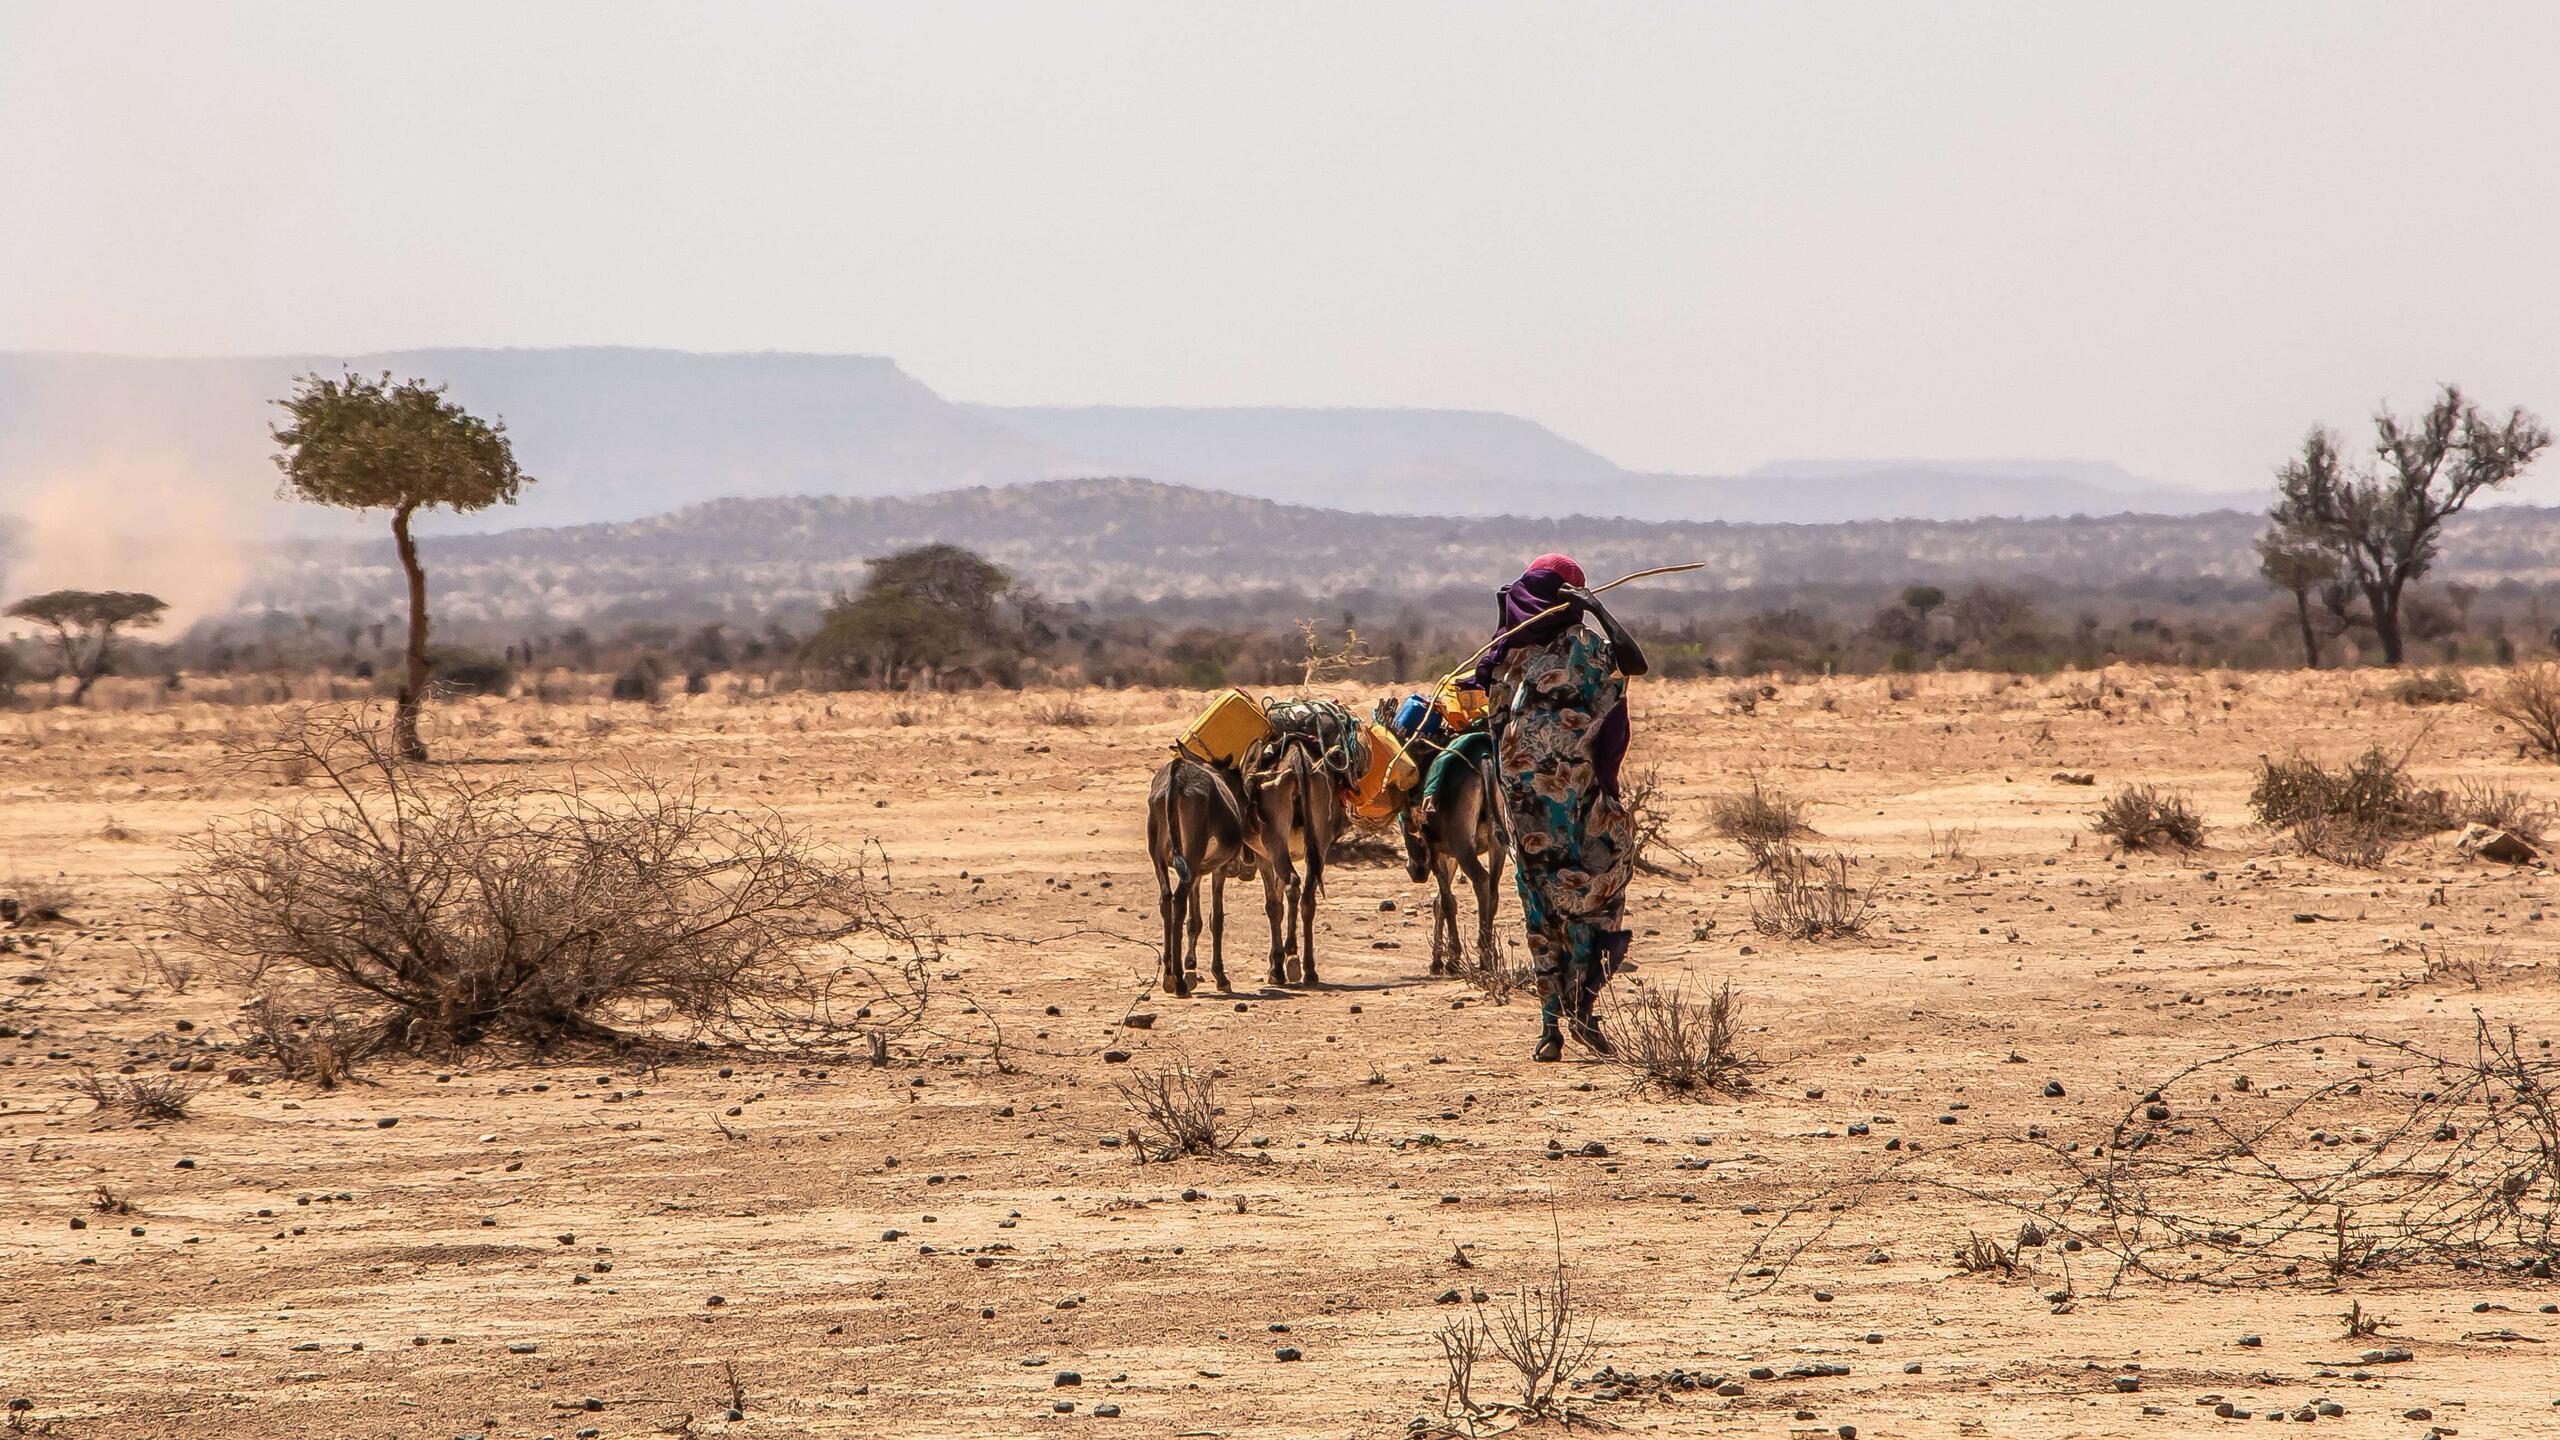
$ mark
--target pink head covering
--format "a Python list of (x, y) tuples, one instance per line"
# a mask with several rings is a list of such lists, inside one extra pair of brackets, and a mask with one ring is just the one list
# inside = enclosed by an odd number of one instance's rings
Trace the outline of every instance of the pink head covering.
[(1582, 586), (1587, 583), (1584, 571), (1572, 558), (1561, 554), (1549, 553), (1532, 560), (1526, 568), (1530, 571), (1546, 570), (1556, 575), (1567, 583), (1576, 586)]

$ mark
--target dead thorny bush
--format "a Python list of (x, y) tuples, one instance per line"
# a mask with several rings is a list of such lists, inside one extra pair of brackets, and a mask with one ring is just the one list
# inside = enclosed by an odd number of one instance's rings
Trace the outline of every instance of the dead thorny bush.
[(2560, 814), (2550, 804), (2536, 800), (2524, 789), (2491, 781), (2458, 781), (2451, 794), (2449, 818), (2454, 826), (2478, 824), (2507, 833), (2538, 846)]
[(91, 1071), (70, 1084), (75, 1092), (91, 1100), (99, 1112), (110, 1112), (141, 1120), (172, 1120), (186, 1118), (190, 1102), (204, 1089), (203, 1083), (178, 1073), (125, 1076), (107, 1075)]
[(1034, 700), (1027, 707), (1027, 717), (1035, 725), (1063, 728), (1086, 728), (1095, 723), (1094, 714), (1077, 698), (1071, 694)]
[(0, 924), (55, 922), (67, 919), (77, 902), (76, 894), (65, 881), (41, 877), (15, 876), (0, 884)]
[(2511, 672), (2496, 688), (2477, 700), (2483, 709), (2517, 727), (2523, 735), (2523, 748), (2547, 760), (2560, 761), (2560, 664), (2543, 662)]
[(1839, 851), (1818, 862), (1791, 848), (1773, 856), (1768, 868), (1770, 888), (1753, 898), (1751, 917), (1754, 927), (1762, 934), (1804, 940), (1819, 940), (1860, 935), (1873, 919), (1880, 879), (1861, 888), (1850, 876), (1851, 861)]
[(2407, 772), (2408, 751), (2395, 756), (2375, 746), (2341, 769), (2333, 771), (2308, 758), (2263, 759), (2248, 803), (2260, 824), (2287, 833), (2304, 853), (2366, 869), (2378, 863), (2394, 843), (2452, 827), (2454, 803), (2444, 790), (2419, 784)]
[(2204, 823), (2186, 796), (2150, 785), (2130, 785), (2117, 790), (2092, 816), (2091, 829), (2125, 851), (2159, 848), (2194, 850), (2203, 843)]
[(306, 1004), (294, 1004), (274, 989), (265, 989), (252, 996), (241, 1009), (242, 1050), (247, 1056), (268, 1058), (282, 1076), (326, 1090), (356, 1078), (354, 1066), (383, 1047), (389, 1035), (381, 1020), (347, 1015), (325, 997), (311, 997)]
[(1679, 988), (1664, 989), (1642, 984), (1628, 985), (1601, 1018), (1601, 1029), (1615, 1047), (1607, 1062), (1629, 1072), (1639, 1086), (1682, 1097), (1748, 1089), (1755, 1062), (1742, 1051), (1739, 1041), (1740, 1002), (1729, 981), (1706, 993), (1704, 1001), (1693, 1001)]
[(380, 1023), (384, 1044), (440, 1047), (503, 1038), (541, 1045), (573, 1040), (626, 1041), (666, 1031), (744, 1046), (839, 1046), (914, 1022), (924, 1006), (926, 947), (861, 856), (836, 856), (775, 812), (714, 806), (697, 777), (667, 779), (620, 767), (598, 767), (551, 786), (399, 760), (379, 714), (314, 710), (237, 759), (246, 766), (300, 763), (313, 778), (309, 789), (198, 836), (175, 886), (183, 931), (254, 991), (273, 970), (313, 983), (357, 1018)]
[[(1547, 1275), (1521, 1284), (1499, 1300), (1474, 1302), (1468, 1312), (1443, 1325), (1435, 1336), (1445, 1364), (1441, 1406), (1444, 1433), (1471, 1436), (1487, 1433), (1479, 1427), (1506, 1416), (1522, 1421), (1558, 1419), (1570, 1426), (1566, 1391), (1596, 1350), (1595, 1325), (1575, 1291), (1563, 1257), (1559, 1227)], [(1474, 1393), (1478, 1367), (1498, 1364), (1506, 1383), (1517, 1385), (1517, 1400), (1481, 1400)]]
[(1451, 973), (1467, 985), (1497, 1004), (1508, 1004), (1515, 996), (1535, 993), (1537, 984), (1534, 969), (1516, 952), (1510, 937), (1497, 935), (1492, 948), (1462, 949), (1451, 962)]
[(2468, 1052), (2442, 1053), (2401, 1038), (2346, 1032), (2277, 1040), (2223, 1052), (2187, 1066), (2144, 1092), (2112, 1124), (2049, 1136), (2043, 1127), (1903, 1154), (1880, 1168), (1797, 1200), (1747, 1250), (1732, 1279), (1765, 1290), (1871, 1202), (1900, 1206), (1924, 1188), (2021, 1217), (2058, 1244), (2067, 1275), (2073, 1241), (2126, 1276), (2223, 1287), (2319, 1283), (2432, 1265), (2545, 1276), (2560, 1259), (2560, 1068), (2548, 1046), (2476, 1018)]
[(2416, 707), (2459, 703), (2473, 697), (2472, 689), (2459, 673), (2451, 670), (2440, 670), (2435, 672), (2406, 674), (2386, 689), (2387, 698), (2404, 705)]
[(1224, 1121), (1212, 1069), (1181, 1063), (1139, 1072), (1113, 1086), (1138, 1123), (1130, 1129), (1130, 1149), (1139, 1161), (1169, 1161), (1186, 1155), (1219, 1160), (1228, 1157), (1242, 1136), (1241, 1124), (1231, 1126)]
[(1783, 788), (1767, 785), (1755, 776), (1747, 789), (1716, 796), (1709, 801), (1708, 818), (1716, 833), (1742, 847), (1755, 873), (1768, 870), (1779, 857), (1796, 846), (1798, 841), (1816, 834), (1805, 818), (1807, 804), (1790, 796)]
[(1624, 779), (1621, 789), (1621, 801), (1629, 815), (1635, 846), (1634, 867), (1641, 872), (1667, 876), (1679, 873), (1664, 863), (1661, 857), (1667, 856), (1685, 866), (1694, 866), (1697, 861), (1671, 838), (1669, 808), (1665, 802), (1658, 768), (1650, 766)]

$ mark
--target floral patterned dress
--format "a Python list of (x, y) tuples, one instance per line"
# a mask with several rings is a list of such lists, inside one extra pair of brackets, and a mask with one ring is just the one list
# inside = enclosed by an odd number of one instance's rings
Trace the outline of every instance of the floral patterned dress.
[(1548, 1001), (1586, 999), (1606, 978), (1610, 958), (1623, 953), (1622, 913), (1635, 855), (1632, 820), (1624, 805), (1601, 784), (1590, 746), (1604, 719), (1624, 702), (1626, 686), (1607, 638), (1580, 625), (1506, 658), (1500, 677), (1510, 692), (1499, 735), (1496, 767), (1533, 966)]

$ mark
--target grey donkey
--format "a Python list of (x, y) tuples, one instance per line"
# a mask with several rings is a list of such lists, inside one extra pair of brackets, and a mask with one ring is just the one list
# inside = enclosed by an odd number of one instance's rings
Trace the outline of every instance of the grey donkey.
[(1480, 964), (1491, 959), (1494, 947), (1494, 930), (1505, 851), (1489, 762), (1462, 765), (1429, 803), (1409, 806), (1400, 817), (1408, 874), (1416, 882), (1437, 880), (1430, 974), (1457, 974), (1466, 957), (1460, 934), (1453, 876), (1463, 873), (1474, 891), (1477, 913), (1477, 948)]

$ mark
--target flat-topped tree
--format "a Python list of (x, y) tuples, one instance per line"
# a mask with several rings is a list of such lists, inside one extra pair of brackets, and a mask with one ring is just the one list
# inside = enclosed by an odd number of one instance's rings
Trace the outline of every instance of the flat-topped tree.
[(410, 527), (419, 509), (440, 507), (461, 513), (513, 502), (529, 478), (519, 471), (502, 421), (483, 421), (443, 398), (443, 387), (414, 379), (394, 385), (389, 373), (370, 379), (350, 373), (335, 380), (312, 374), (297, 380), (294, 395), (277, 402), (290, 422), (272, 427), (286, 492), (305, 501), (344, 508), (391, 511), (393, 539), (408, 582), (409, 606), (405, 674), (395, 717), (396, 742), (402, 759), (426, 759), (417, 723), (428, 682), (428, 615), (425, 576)]
[(2376, 465), (2350, 461), (2332, 431), (2315, 428), (2278, 473), (2279, 499), (2270, 512), (2279, 544), (2301, 543), (2329, 551), (2366, 602), (2387, 665), (2403, 661), (2402, 603), (2405, 587), (2430, 569), (2440, 550), (2442, 525), (2484, 490), (2500, 488), (2530, 465), (2551, 439), (2538, 418), (2519, 408), (2495, 418), (2467, 401), (2457, 386), (2445, 385), (2426, 413), (2406, 423), (2386, 410), (2374, 416)]
[(8, 607), (6, 616), (42, 627), (58, 657), (60, 672), (76, 681), (71, 703), (79, 705), (99, 677), (111, 672), (120, 631), (156, 625), (166, 612), (166, 602), (146, 593), (63, 589), (25, 598)]

